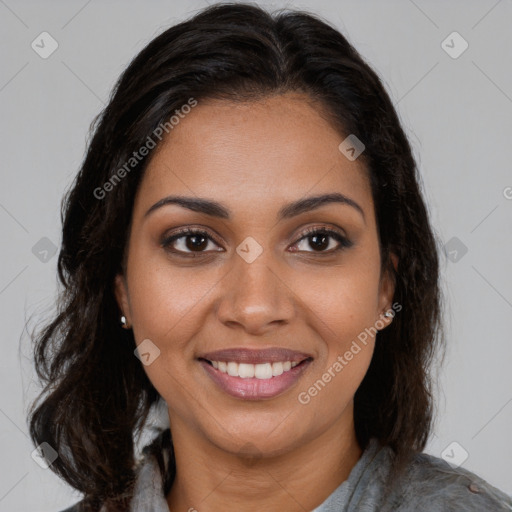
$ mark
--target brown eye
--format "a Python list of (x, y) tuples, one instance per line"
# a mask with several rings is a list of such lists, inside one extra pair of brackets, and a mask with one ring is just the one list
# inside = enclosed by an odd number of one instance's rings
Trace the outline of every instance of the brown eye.
[(212, 238), (206, 231), (186, 228), (164, 239), (161, 244), (164, 248), (176, 253), (182, 253), (187, 254), (196, 253), (200, 254), (205, 252), (211, 241), (215, 246), (216, 244)]
[(313, 228), (306, 231), (301, 238), (295, 245), (302, 244), (312, 249), (312, 251), (308, 251), (305, 247), (297, 249), (299, 251), (325, 253), (330, 254), (352, 246), (354, 244), (340, 233), (331, 229), (321, 228)]

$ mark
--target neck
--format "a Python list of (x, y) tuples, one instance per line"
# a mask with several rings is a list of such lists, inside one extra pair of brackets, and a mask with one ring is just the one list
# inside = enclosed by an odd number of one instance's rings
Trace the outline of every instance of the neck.
[(177, 422), (170, 422), (176, 459), (176, 476), (167, 499), (170, 512), (190, 511), (211, 512), (221, 510), (225, 512), (255, 512), (263, 510), (271, 512), (293, 511), (302, 512), (316, 508), (346, 479), (362, 454), (355, 435), (352, 406), (343, 413), (350, 415), (351, 421), (340, 421), (309, 442), (300, 442), (285, 453), (278, 456), (266, 457), (262, 454), (257, 457), (245, 457), (224, 451), (196, 432)]

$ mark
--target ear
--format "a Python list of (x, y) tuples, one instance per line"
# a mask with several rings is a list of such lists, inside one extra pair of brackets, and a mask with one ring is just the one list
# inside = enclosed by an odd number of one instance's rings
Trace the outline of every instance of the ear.
[(122, 314), (126, 317), (128, 324), (132, 324), (131, 317), (131, 311), (129, 298), (126, 280), (124, 274), (117, 274), (115, 278), (114, 285), (114, 291), (117, 303)]
[[(390, 264), (385, 270), (381, 278), (379, 290), (378, 309), (379, 307), (378, 314), (382, 316), (383, 314), (391, 308), (396, 285), (394, 273)], [(391, 252), (389, 256), (393, 267), (396, 273), (398, 266), (398, 258), (396, 254)]]

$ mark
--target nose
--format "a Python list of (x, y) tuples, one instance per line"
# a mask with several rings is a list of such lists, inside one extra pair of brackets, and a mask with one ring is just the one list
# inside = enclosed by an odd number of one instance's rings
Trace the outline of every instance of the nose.
[(294, 294), (289, 285), (278, 270), (276, 265), (272, 265), (265, 250), (257, 259), (250, 263), (237, 256), (230, 271), (221, 282), (219, 289), (221, 293), (217, 307), (217, 315), (219, 320), (228, 327), (242, 330), (249, 334), (256, 335), (261, 335), (279, 326), (283, 326), (290, 323), (295, 313), (295, 305)]

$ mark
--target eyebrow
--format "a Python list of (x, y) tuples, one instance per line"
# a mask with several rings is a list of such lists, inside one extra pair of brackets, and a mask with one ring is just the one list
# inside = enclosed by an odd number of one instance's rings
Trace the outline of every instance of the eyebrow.
[[(288, 219), (331, 203), (345, 204), (352, 207), (358, 211), (366, 222), (364, 211), (359, 204), (352, 199), (340, 193), (331, 193), (303, 198), (283, 206), (278, 212), (278, 220)], [(202, 198), (181, 196), (169, 196), (160, 200), (148, 209), (144, 216), (146, 217), (158, 209), (169, 204), (175, 204), (189, 210), (224, 219), (230, 219), (231, 213), (229, 209), (220, 203), (210, 200)]]

